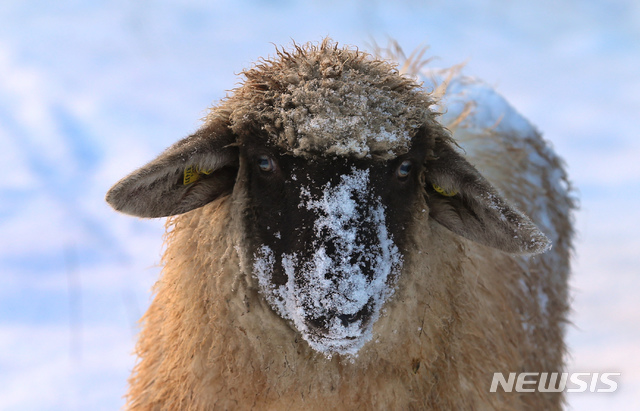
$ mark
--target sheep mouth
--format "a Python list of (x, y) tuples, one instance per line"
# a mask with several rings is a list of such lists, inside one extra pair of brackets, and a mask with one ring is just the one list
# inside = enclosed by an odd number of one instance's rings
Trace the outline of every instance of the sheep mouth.
[(340, 331), (348, 330), (355, 325), (359, 329), (364, 328), (370, 321), (372, 314), (372, 310), (374, 303), (374, 299), (370, 298), (366, 305), (361, 309), (355, 313), (343, 314), (333, 312), (326, 316), (311, 318), (305, 320), (311, 335), (317, 338), (324, 338), (328, 340), (354, 340), (359, 337), (356, 335), (351, 335), (347, 334), (341, 335)]

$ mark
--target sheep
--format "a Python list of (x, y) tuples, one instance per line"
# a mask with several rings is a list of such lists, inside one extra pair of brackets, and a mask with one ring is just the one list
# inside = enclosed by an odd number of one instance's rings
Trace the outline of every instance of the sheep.
[(560, 409), (563, 393), (490, 393), (493, 372), (561, 371), (563, 365), (568, 265), (572, 233), (570, 215), (572, 200), (562, 163), (532, 127), (527, 133), (502, 127), (474, 127), (473, 116), (483, 108), (470, 106), (463, 93), (452, 94), (451, 107), (466, 107), (443, 127), (444, 86), (464, 88), (465, 80), (448, 78), (431, 94), (411, 76), (399, 73), (396, 64), (326, 39), (318, 44), (294, 45), (242, 72), (246, 80), (208, 113), (201, 128), (113, 186), (105, 199), (117, 211), (144, 218), (167, 217), (163, 268), (136, 347), (139, 358), (131, 377), (126, 406), (132, 410), (333, 409)]

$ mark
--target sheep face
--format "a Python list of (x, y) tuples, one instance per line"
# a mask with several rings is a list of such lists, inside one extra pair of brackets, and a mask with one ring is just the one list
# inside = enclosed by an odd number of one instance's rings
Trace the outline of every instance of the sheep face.
[(415, 203), (421, 196), (420, 176), (425, 152), (417, 144), (405, 155), (389, 160), (361, 159), (337, 156), (318, 156), (310, 159), (284, 154), (274, 147), (266, 148), (263, 141), (247, 143), (240, 152), (247, 164), (249, 200), (252, 204), (246, 225), (252, 236), (253, 273), (258, 279), (261, 291), (276, 312), (293, 323), (313, 348), (326, 353), (354, 353), (371, 337), (371, 330), (385, 300), (392, 292), (394, 281), (401, 270), (406, 229)]
[(107, 200), (116, 210), (142, 217), (162, 217), (188, 212), (231, 193), (239, 200), (247, 244), (239, 244), (251, 261), (245, 274), (255, 277), (264, 297), (281, 317), (288, 319), (313, 348), (326, 354), (355, 354), (371, 337), (372, 327), (401, 273), (409, 230), (418, 213), (428, 212), (428, 218), (466, 239), (510, 253), (539, 253), (549, 248), (549, 242), (528, 218), (508, 204), (457, 150), (448, 132), (436, 120), (436, 115), (429, 108), (432, 99), (415, 82), (398, 74), (392, 66), (362, 53), (325, 42), (317, 47), (298, 48), (295, 53), (280, 53), (278, 59), (245, 72), (248, 81), (218, 107), (214, 108), (201, 129), (172, 146), (155, 160), (121, 180), (107, 193)]

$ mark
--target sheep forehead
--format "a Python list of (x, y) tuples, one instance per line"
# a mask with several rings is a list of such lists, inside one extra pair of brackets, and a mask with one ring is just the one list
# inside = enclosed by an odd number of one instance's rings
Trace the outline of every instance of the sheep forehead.
[(312, 152), (321, 152), (326, 155), (353, 156), (359, 159), (373, 154), (384, 157), (395, 157), (408, 151), (411, 138), (419, 126), (419, 122), (412, 122), (405, 103), (395, 98), (387, 92), (370, 86), (358, 79), (348, 80), (326, 79), (309, 81), (290, 88), (280, 96), (280, 105), (276, 108), (276, 114), (282, 123), (282, 131), (270, 135), (276, 144), (295, 155), (302, 156)]
[(411, 139), (419, 127), (431, 121), (430, 97), (419, 89), (415, 82), (398, 74), (391, 64), (376, 60), (356, 51), (336, 48), (311, 49), (296, 55), (281, 55), (281, 60), (266, 63), (246, 72), (247, 82), (237, 91), (235, 112), (231, 120), (238, 126), (259, 124), (274, 144), (293, 155), (307, 157), (320, 153), (327, 156), (351, 156), (358, 158), (373, 156), (385, 159), (394, 158), (409, 151)]

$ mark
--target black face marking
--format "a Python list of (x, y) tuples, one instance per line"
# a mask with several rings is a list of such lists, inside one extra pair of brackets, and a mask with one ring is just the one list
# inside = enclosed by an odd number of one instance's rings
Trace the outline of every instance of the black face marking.
[(425, 156), (419, 148), (391, 161), (336, 157), (330, 158), (318, 157), (309, 159), (292, 156), (265, 147), (264, 143), (255, 151), (249, 143), (241, 151), (250, 166), (248, 171), (250, 208), (247, 224), (249, 232), (253, 234), (253, 270), (268, 301), (281, 316), (290, 320), (315, 349), (327, 353), (355, 353), (370, 337), (370, 331), (386, 298), (392, 293), (394, 282), (401, 269), (407, 228), (414, 205), (421, 193), (419, 173)]

